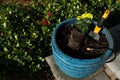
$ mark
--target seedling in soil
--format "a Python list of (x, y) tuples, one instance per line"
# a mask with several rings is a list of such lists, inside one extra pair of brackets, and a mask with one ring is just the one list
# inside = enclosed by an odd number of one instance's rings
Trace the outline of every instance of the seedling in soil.
[(77, 20), (76, 24), (72, 25), (69, 26), (74, 26), (75, 28), (76, 29), (72, 29), (69, 40), (68, 45), (69, 46), (73, 48), (74, 49), (80, 50), (78, 49), (80, 48), (85, 45), (83, 44), (86, 42), (84, 42), (87, 36), (88, 36), (89, 28), (91, 26), (89, 26), (92, 22), (92, 18), (93, 18), (92, 14), (88, 13), (84, 13), (86, 14), (82, 14), (82, 15), (77, 17), (78, 22)]

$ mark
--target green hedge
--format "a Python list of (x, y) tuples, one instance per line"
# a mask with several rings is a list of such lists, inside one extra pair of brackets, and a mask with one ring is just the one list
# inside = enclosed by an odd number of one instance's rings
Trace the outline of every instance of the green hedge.
[(119, 3), (114, 0), (104, 0), (106, 1), (101, 0), (95, 1), (97, 0), (88, 0), (87, 2), (84, 0), (55, 0), (45, 1), (39, 0), (35, 2), (32, 2), (28, 5), (22, 5), (18, 3), (14, 4), (0, 4), (0, 67), (4, 68), (6, 71), (7, 69), (13, 71), (19, 67), (20, 68), (25, 72), (29, 73), (33, 73), (38, 71), (42, 69), (47, 66), (44, 59), (47, 56), (52, 53), (51, 50), (51, 34), (56, 25), (57, 24), (62, 21), (69, 18), (73, 18), (78, 16), (84, 13), (90, 12), (91, 13), (94, 15), (94, 19), (97, 20), (99, 19), (104, 11), (104, 10), (109, 8), (114, 7), (119, 9)]

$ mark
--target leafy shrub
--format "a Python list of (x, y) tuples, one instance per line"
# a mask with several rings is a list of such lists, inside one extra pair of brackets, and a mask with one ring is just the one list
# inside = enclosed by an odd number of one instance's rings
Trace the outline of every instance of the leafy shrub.
[(3, 66), (9, 67), (9, 69), (14, 71), (15, 67), (17, 68), (17, 67), (21, 68), (25, 71), (30, 72), (36, 72), (40, 70), (42, 70), (40, 69), (47, 66), (45, 65), (44, 64), (44, 57), (49, 55), (51, 51), (50, 45), (50, 41), (51, 37), (52, 27), (50, 28), (47, 27), (42, 24), (42, 19), (44, 14), (43, 12), (45, 7), (41, 4), (31, 4), (27, 6), (25, 6), (18, 4), (2, 4), (4, 5), (0, 5), (0, 45), (0, 59), (1, 57), (0, 64)]
[(26, 71), (24, 72), (31, 73), (36, 72), (42, 69), (47, 66), (45, 63), (44, 58), (50, 54), (51, 54), (51, 34), (53, 30), (53, 29), (56, 25), (57, 24), (62, 21), (69, 18), (75, 18), (83, 13), (91, 13), (94, 15), (94, 19), (97, 20), (100, 18), (105, 9), (107, 9), (113, 7), (119, 9), (119, 6), (118, 1), (116, 4), (116, 0), (104, 0), (106, 1), (101, 0), (95, 1), (97, 0), (88, 0), (87, 2), (84, 0), (53, 0), (47, 1), (39, 0), (35, 0), (35, 2), (31, 2), (30, 4), (25, 6), (17, 3), (15, 4), (0, 4), (0, 50), (0, 67), (2, 67), (11, 71), (13, 71), (19, 69), (19, 68), (23, 70), (20, 71)]

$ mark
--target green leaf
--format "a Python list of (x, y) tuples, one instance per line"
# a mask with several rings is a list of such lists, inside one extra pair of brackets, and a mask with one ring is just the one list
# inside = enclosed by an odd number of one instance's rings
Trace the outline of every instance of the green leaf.
[(4, 46), (4, 51), (8, 52), (7, 51), (9, 50), (5, 47)]

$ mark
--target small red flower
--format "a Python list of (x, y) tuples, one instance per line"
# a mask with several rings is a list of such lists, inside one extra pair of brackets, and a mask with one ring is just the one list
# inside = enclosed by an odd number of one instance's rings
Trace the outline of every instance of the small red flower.
[(46, 13), (48, 14), (47, 15), (50, 17), (52, 14), (50, 11)]
[(45, 27), (48, 23), (48, 20), (46, 19), (42, 19), (42, 23)]

